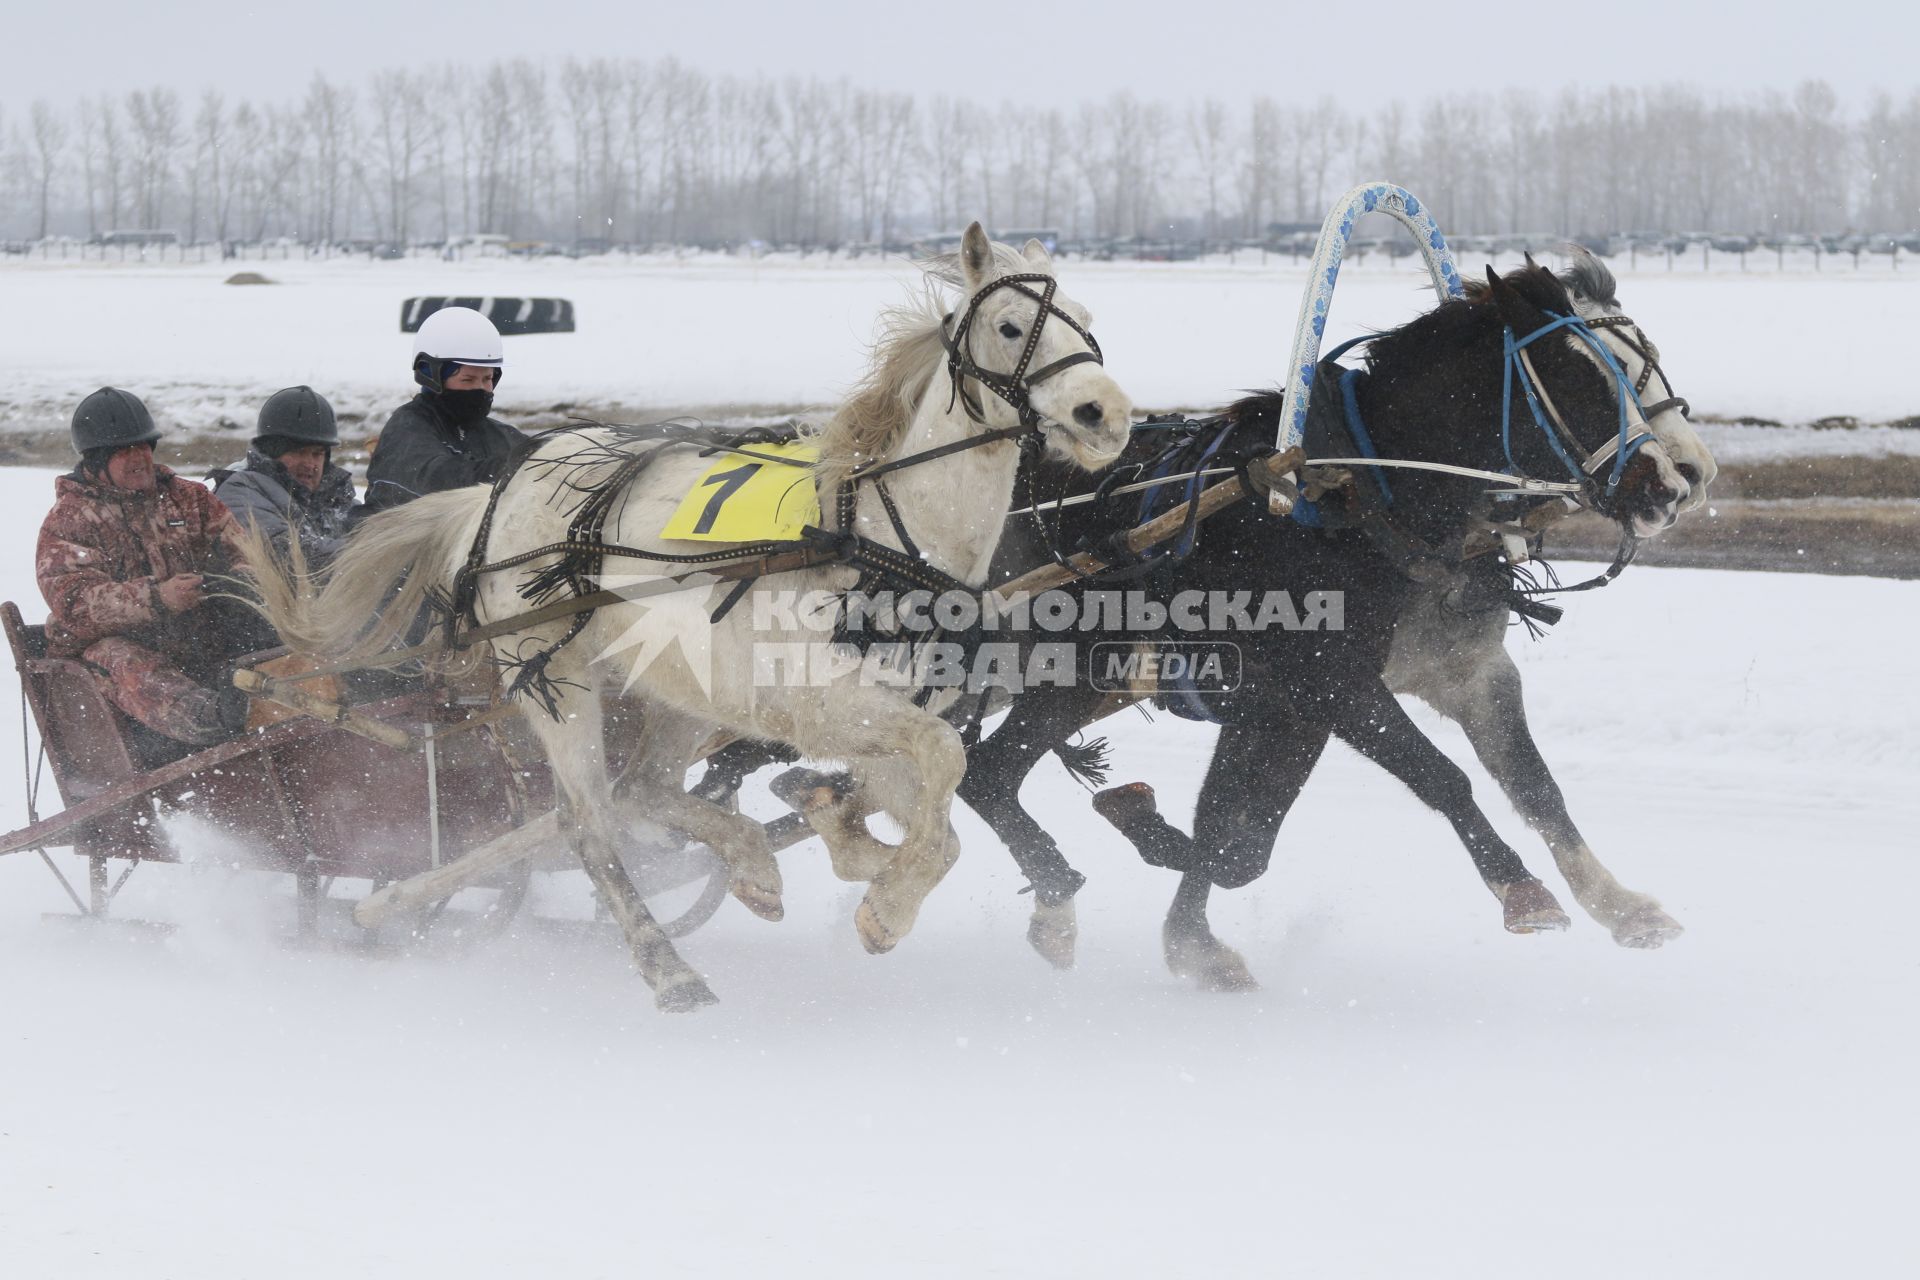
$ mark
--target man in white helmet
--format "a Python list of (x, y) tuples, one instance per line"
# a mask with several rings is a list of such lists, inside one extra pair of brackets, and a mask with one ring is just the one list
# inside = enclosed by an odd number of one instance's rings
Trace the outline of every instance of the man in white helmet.
[(378, 439), (368, 471), (367, 508), (377, 512), (426, 494), (494, 481), (525, 437), (519, 430), (488, 416), (504, 364), (502, 337), (486, 315), (467, 307), (443, 307), (424, 320), (416, 335), (413, 374), (422, 390), (390, 416)]

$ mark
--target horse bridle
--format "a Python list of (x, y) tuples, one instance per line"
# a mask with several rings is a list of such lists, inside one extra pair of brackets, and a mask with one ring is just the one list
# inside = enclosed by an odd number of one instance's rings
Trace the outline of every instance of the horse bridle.
[[(903, 547), (918, 553), (897, 507), (881, 480), (886, 474), (1004, 440), (1020, 438), (1022, 450), (1037, 449), (1043, 418), (1030, 404), (1032, 387), (1080, 363), (1104, 364), (1099, 345), (1092, 335), (1053, 301), (1058, 280), (1045, 273), (1014, 273), (991, 280), (971, 297), (956, 326), (951, 312), (941, 318), (940, 332), (952, 387), (948, 411), (958, 402), (973, 422), (990, 429), (904, 457), (858, 465), (841, 480), (836, 496), (836, 511), (840, 530), (850, 530), (854, 518), (855, 486), (871, 482)], [(971, 328), (983, 302), (1001, 288), (1010, 288), (1040, 304), (1015, 368), (1007, 374), (981, 368), (971, 355)], [(1030, 374), (1026, 371), (1037, 351), (1042, 331), (1049, 317), (1057, 317), (1084, 340), (1089, 349), (1055, 360)], [(1019, 418), (1015, 426), (993, 429), (985, 416), (983, 404), (964, 385), (969, 378), (984, 385), (1014, 408)], [(1039, 292), (1027, 286), (1038, 283)]]
[[(1588, 328), (1614, 331), (1622, 342), (1641, 360), (1643, 366), (1635, 382), (1635, 397), (1644, 396), (1652, 375), (1658, 371), (1664, 386), (1671, 392), (1672, 384), (1659, 362), (1657, 350), (1636, 322), (1623, 314), (1593, 318), (1586, 321)], [(1644, 418), (1650, 423), (1662, 413), (1677, 408), (1684, 418), (1691, 418), (1691, 404), (1683, 397), (1671, 394), (1668, 398), (1640, 406)]]
[[(1522, 338), (1516, 338), (1511, 327), (1504, 329), (1505, 363), (1502, 404), (1502, 445), (1509, 466), (1518, 471), (1511, 447), (1512, 387), (1518, 381), (1533, 419), (1552, 449), (1592, 503), (1599, 471), (1611, 460), (1612, 464), (1603, 495), (1613, 495), (1632, 456), (1649, 442), (1658, 442), (1648, 422), (1660, 413), (1675, 408), (1688, 415), (1691, 409), (1684, 397), (1672, 396), (1647, 407), (1640, 399), (1658, 365), (1651, 344), (1633, 321), (1623, 315), (1587, 320), (1576, 314), (1559, 315)], [(1534, 367), (1527, 348), (1547, 335), (1564, 329), (1587, 346), (1616, 384), (1620, 426), (1616, 436), (1589, 452), (1573, 434)], [(1598, 328), (1616, 331), (1623, 342), (1641, 358), (1643, 366), (1637, 379), (1630, 382), (1615, 355), (1594, 331)], [(1671, 391), (1663, 369), (1663, 384)]]
[[(1017, 412), (1021, 430), (1037, 433), (1041, 426), (1041, 416), (1031, 405), (1031, 391), (1039, 384), (1080, 363), (1104, 364), (1100, 347), (1090, 332), (1053, 302), (1058, 280), (1045, 273), (1016, 273), (995, 278), (973, 295), (958, 322), (949, 329), (952, 313), (942, 318), (941, 335), (948, 357), (948, 370), (953, 390), (949, 410), (957, 399), (973, 422), (988, 426), (980, 400), (963, 385), (968, 378), (988, 388)], [(1040, 306), (1016, 366), (1007, 374), (982, 368), (975, 362), (971, 349), (971, 328), (983, 302), (1004, 287), (1034, 300)], [(1089, 350), (1073, 353), (1028, 373), (1048, 318), (1058, 318), (1085, 341)], [(1039, 284), (1038, 292), (1028, 285)]]

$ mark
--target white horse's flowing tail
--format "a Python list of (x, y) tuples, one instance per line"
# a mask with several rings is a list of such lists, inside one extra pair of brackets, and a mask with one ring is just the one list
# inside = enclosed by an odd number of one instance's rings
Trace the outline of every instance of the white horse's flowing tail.
[(240, 539), (257, 599), (255, 606), (291, 648), (334, 660), (381, 666), (381, 658), (409, 629), (434, 590), (446, 592), (475, 535), (488, 498), (488, 488), (478, 486), (427, 496), (370, 518), (351, 535), (343, 552), (324, 570), (309, 574), (296, 538), (284, 556), (255, 528)]

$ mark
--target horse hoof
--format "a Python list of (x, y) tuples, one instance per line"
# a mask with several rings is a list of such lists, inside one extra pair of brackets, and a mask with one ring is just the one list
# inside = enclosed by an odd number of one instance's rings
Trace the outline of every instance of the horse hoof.
[(776, 797), (795, 811), (804, 814), (823, 812), (844, 800), (853, 790), (852, 778), (846, 773), (830, 774), (797, 766), (780, 775), (768, 785)]
[(663, 1012), (689, 1012), (718, 1003), (718, 998), (698, 975), (690, 974), (684, 978), (671, 981), (656, 992), (655, 1001), (657, 1009)]
[(1149, 784), (1137, 782), (1107, 788), (1095, 794), (1091, 802), (1094, 810), (1116, 827), (1121, 827), (1128, 822), (1158, 814), (1155, 793)]
[(784, 906), (779, 892), (744, 882), (735, 882), (731, 887), (731, 892), (748, 910), (761, 919), (777, 922), (784, 918)]
[(1686, 932), (1684, 927), (1655, 905), (1618, 921), (1612, 931), (1615, 942), (1622, 947), (1648, 950), (1657, 949)]
[(1259, 991), (1261, 987), (1238, 952), (1209, 935), (1203, 938), (1187, 938), (1163, 935), (1164, 955), (1170, 971), (1176, 976), (1192, 980), (1198, 989), (1210, 992), (1230, 993)]
[(1077, 922), (1072, 898), (1053, 906), (1036, 902), (1027, 933), (1027, 941), (1037, 953), (1056, 969), (1067, 970), (1074, 968), (1077, 938)]
[(900, 939), (881, 925), (876, 914), (868, 903), (863, 900), (855, 913), (855, 925), (863, 946), (869, 954), (878, 955), (887, 953), (895, 947)]
[(1517, 881), (1506, 886), (1500, 896), (1503, 908), (1503, 925), (1508, 932), (1519, 934), (1567, 930), (1572, 922), (1552, 894), (1537, 880)]
[(1194, 978), (1200, 990), (1225, 994), (1256, 992), (1260, 990), (1260, 985), (1237, 953), (1230, 952), (1216, 959)]
[(1238, 953), (1227, 947), (1220, 946), (1204, 954), (1183, 956), (1177, 960), (1169, 956), (1170, 968), (1175, 975), (1191, 980), (1199, 990), (1212, 993), (1242, 993), (1260, 991), (1260, 985)]

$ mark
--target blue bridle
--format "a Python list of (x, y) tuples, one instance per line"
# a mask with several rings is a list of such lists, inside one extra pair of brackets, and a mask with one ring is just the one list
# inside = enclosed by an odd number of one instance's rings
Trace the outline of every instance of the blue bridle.
[[(1512, 388), (1517, 376), (1534, 422), (1573, 479), (1584, 485), (1592, 483), (1595, 471), (1611, 455), (1614, 461), (1604, 491), (1609, 498), (1616, 491), (1628, 462), (1653, 437), (1637, 390), (1611, 352), (1584, 319), (1575, 314), (1562, 315), (1518, 340), (1510, 326), (1504, 329), (1504, 362), (1501, 434), (1503, 451), (1512, 474), (1524, 475), (1514, 458), (1511, 446)], [(1611, 447), (1588, 453), (1578, 443), (1537, 381), (1524, 349), (1545, 336), (1563, 328), (1585, 343), (1598, 357), (1618, 386), (1619, 432)], [(1628, 405), (1639, 411), (1639, 424), (1636, 431)], [(1577, 463), (1569, 448), (1586, 455)]]

